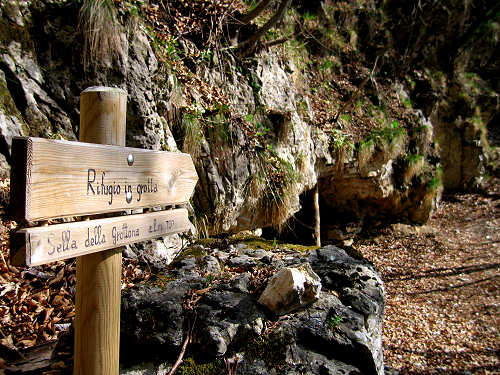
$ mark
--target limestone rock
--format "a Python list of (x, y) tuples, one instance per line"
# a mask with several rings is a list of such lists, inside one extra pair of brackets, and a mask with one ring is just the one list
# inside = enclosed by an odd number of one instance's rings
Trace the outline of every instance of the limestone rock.
[[(343, 250), (334, 246), (328, 246), (311, 252), (307, 256), (289, 251), (285, 253), (276, 252), (269, 265), (279, 271), (288, 268), (305, 268), (315, 272), (321, 280), (322, 288), (315, 303), (288, 314), (286, 319), (270, 315), (266, 308), (260, 304), (252, 290), (252, 281), (254, 277), (250, 271), (240, 273), (230, 281), (215, 282), (207, 289), (205, 277), (199, 274), (204, 270), (205, 259), (212, 255), (201, 256), (181, 254), (181, 261), (174, 261), (176, 268), (172, 268), (146, 284), (135, 286), (124, 292), (122, 300), (122, 352), (134, 354), (126, 357), (136, 362), (122, 366), (120, 374), (164, 374), (160, 369), (165, 369), (176, 360), (186, 327), (186, 312), (180, 307), (190, 289), (205, 290), (196, 307), (196, 343), (192, 344), (192, 350), (202, 353), (205, 361), (214, 361), (219, 356), (230, 358), (237, 354), (243, 359), (238, 368), (238, 375), (258, 374), (269, 375), (278, 373), (295, 374), (364, 374), (383, 375), (382, 336), (382, 324), (385, 304), (384, 289), (380, 276), (371, 264), (351, 257)], [(250, 256), (247, 261), (257, 262), (257, 266), (266, 266)], [(218, 274), (213, 275), (216, 280), (224, 273), (222, 266)], [(270, 331), (265, 329), (278, 322), (278, 327)]]
[[(363, 373), (372, 373), (383, 374), (382, 331), (382, 325), (378, 323), (383, 319), (385, 308), (385, 291), (380, 274), (370, 265), (362, 260), (353, 259), (344, 250), (334, 246), (327, 246), (310, 253), (307, 259), (315, 271), (321, 278), (324, 288), (336, 291), (342, 304), (348, 307), (347, 313), (353, 312), (362, 315), (364, 322), (361, 329), (352, 326), (349, 330), (348, 336), (352, 338), (357, 337), (355, 346), (360, 345), (359, 350), (364, 359), (358, 358), (366, 368)], [(354, 321), (349, 319), (350, 324)], [(368, 372), (368, 368), (373, 369)]]
[(267, 307), (278, 315), (282, 315), (299, 309), (317, 300), (321, 290), (321, 281), (318, 275), (312, 269), (309, 263), (304, 263), (296, 267), (287, 267), (282, 269), (269, 281), (267, 286), (257, 302)]
[[(0, 112), (0, 141), (6, 146), (9, 156), (11, 150), (12, 138), (15, 136), (21, 136), (27, 134), (27, 127), (8, 90), (5, 74), (1, 69), (0, 71), (0, 108), (3, 108)], [(2, 170), (5, 170), (4, 163), (2, 163)], [(2, 175), (6, 174), (2, 171)]]
[(262, 54), (258, 62), (257, 73), (262, 85), (260, 92), (260, 99), (264, 104), (268, 108), (272, 111), (278, 113), (286, 113), (295, 111), (295, 97), (297, 90), (293, 85), (289, 75), (284, 70), (288, 68), (279, 63), (279, 56), (272, 54)]
[[(311, 102), (299, 84), (300, 68), (273, 48), (257, 53), (254, 64), (242, 71), (240, 63), (229, 54), (224, 56), (225, 61), (196, 67), (196, 75), (215, 87), (219, 87), (240, 116), (253, 115), (255, 123), (266, 127), (265, 141), (273, 148), (272, 157), (256, 157), (248, 152), (248, 138), (242, 129), (235, 125), (226, 135), (230, 141), (220, 145), (204, 139), (198, 156), (193, 157), (200, 178), (193, 199), (197, 209), (207, 217), (206, 230), (211, 233), (236, 232), (281, 224), (301, 209), (301, 197), (318, 183), (322, 191), (321, 202), (336, 202), (336, 206), (326, 209), (345, 210), (353, 206), (356, 219), (362, 206), (369, 212), (385, 214), (398, 206), (403, 212), (412, 210), (422, 197), (416, 195), (416, 200), (403, 207), (399, 206), (394, 193), (394, 160), (375, 156), (363, 171), (356, 167), (353, 152), (344, 155), (345, 168), (339, 168), (339, 157), (331, 154), (330, 135), (310, 124), (315, 122)], [(0, 74), (0, 152), (10, 161), (10, 144), (12, 136), (25, 135), (55, 138), (76, 139), (78, 133), (79, 93), (88, 86), (101, 84), (121, 87), (127, 91), (127, 146), (177, 151), (176, 138), (182, 142), (182, 136), (173, 136), (186, 105), (185, 89), (173, 73), (169, 73), (158, 60), (147, 33), (139, 27), (120, 34), (123, 53), (107, 62), (107, 69), (84, 72), (81, 60), (81, 33), (77, 28), (78, 6), (58, 1), (34, 2), (3, 2), (0, 9), (5, 19), (4, 27), (9, 30), (0, 36), (2, 67)], [(277, 167), (295, 179), (286, 186), (286, 191), (269, 194), (269, 188), (255, 177)], [(430, 140), (424, 137), (421, 142), (417, 140), (419, 153), (425, 154)], [(424, 221), (432, 206), (422, 205), (418, 221)], [(345, 171), (343, 178), (334, 178), (339, 169)], [(424, 118), (422, 124), (427, 130), (433, 126)], [(282, 203), (269, 196), (286, 196)], [(367, 205), (358, 205), (359, 200), (368, 200)], [(191, 92), (196, 99), (201, 93)], [(184, 46), (191, 51), (194, 46)], [(214, 59), (223, 58), (217, 54)]]
[(255, 267), (256, 263), (254, 259), (252, 259), (247, 255), (242, 254), (235, 257), (231, 258), (228, 260), (228, 264), (232, 267), (239, 267), (247, 270), (252, 268)]
[(154, 265), (158, 269), (163, 269), (168, 266), (179, 252), (182, 247), (182, 240), (178, 234), (174, 234), (158, 239), (153, 240), (145, 244), (144, 252), (143, 250), (140, 255), (148, 260), (150, 264)]

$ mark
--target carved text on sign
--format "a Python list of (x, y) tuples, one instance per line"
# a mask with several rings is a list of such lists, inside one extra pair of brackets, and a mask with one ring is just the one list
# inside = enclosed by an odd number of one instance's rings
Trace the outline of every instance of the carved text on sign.
[(108, 197), (108, 204), (112, 205), (114, 196), (120, 196), (123, 190), (125, 195), (130, 192), (132, 198), (126, 202), (130, 203), (135, 193), (137, 196), (136, 201), (140, 203), (143, 194), (158, 193), (158, 184), (154, 182), (153, 178), (148, 178), (146, 183), (140, 183), (135, 186), (133, 185), (124, 183), (122, 189), (122, 186), (114, 180), (112, 182), (107, 180), (105, 181), (106, 172), (104, 171), (99, 172), (100, 178), (96, 178), (97, 174), (95, 169), (90, 168), (87, 172), (87, 195), (103, 195)]
[(22, 229), (16, 233), (14, 238), (22, 256), (26, 257), (26, 264), (32, 266), (100, 251), (175, 233), (184, 232), (190, 228), (187, 209), (178, 209), (133, 215), (128, 215), (89, 221), (76, 222), (40, 227)]
[(12, 185), (21, 187), (11, 192), (13, 205), (13, 216), (17, 219), (36, 221), (59, 217), (89, 215), (148, 207), (175, 205), (187, 203), (190, 199), (198, 178), (190, 155), (176, 152), (169, 152), (78, 142), (60, 141), (26, 137), (13, 138), (13, 152), (17, 155), (12, 170)]

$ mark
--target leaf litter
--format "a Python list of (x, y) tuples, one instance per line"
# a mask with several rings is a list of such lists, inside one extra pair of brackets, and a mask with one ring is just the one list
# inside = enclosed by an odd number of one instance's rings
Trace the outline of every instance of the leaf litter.
[(373, 262), (382, 274), (387, 294), (387, 301), (383, 337), (385, 364), (389, 369), (388, 373), (415, 374), (500, 374), (500, 342), (499, 338), (500, 316), (500, 230), (500, 185), (498, 179), (494, 179), (484, 194), (457, 194), (444, 196), (439, 208), (427, 225), (417, 228), (398, 224), (385, 229), (374, 238), (360, 240), (354, 245), (356, 249)]

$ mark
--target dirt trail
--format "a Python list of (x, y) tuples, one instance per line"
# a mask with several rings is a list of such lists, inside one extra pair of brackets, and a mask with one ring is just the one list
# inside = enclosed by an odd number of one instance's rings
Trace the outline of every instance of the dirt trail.
[(386, 286), (387, 302), (384, 335), (385, 361), (390, 373), (411, 374), (500, 374), (500, 272), (500, 184), (498, 179), (491, 182), (486, 194), (457, 194), (444, 196), (439, 208), (427, 225), (418, 229), (403, 225), (395, 225), (370, 240), (360, 240), (354, 247), (374, 263), (382, 274)]

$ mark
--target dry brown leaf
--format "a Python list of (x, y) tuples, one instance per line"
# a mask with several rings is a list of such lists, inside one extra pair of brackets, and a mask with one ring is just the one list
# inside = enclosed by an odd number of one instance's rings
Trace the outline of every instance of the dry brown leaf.
[(10, 349), (15, 349), (12, 337), (12, 335), (8, 335), (8, 336), (1, 339), (0, 340), (0, 344), (5, 346)]

